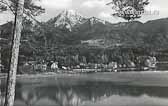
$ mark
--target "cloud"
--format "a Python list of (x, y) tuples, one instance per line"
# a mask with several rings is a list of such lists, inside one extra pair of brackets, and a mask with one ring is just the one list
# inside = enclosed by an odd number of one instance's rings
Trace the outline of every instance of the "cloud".
[(106, 1), (108, 0), (88, 0), (85, 2), (83, 2), (82, 6), (83, 6), (90, 8), (99, 7), (103, 7), (108, 3)]
[(145, 10), (148, 11), (161, 10), (163, 9), (159, 6), (157, 5), (149, 5), (145, 7)]
[(111, 18), (111, 16), (112, 18), (111, 13), (105, 12), (101, 12), (99, 15), (99, 17), (106, 18)]
[(42, 2), (42, 6), (47, 7), (45, 8), (59, 9), (65, 9), (71, 6), (72, 4), (72, 0), (42, 0), (41, 4)]
[(112, 23), (125, 22), (125, 20), (121, 18), (112, 16), (110, 11), (102, 11), (104, 12), (100, 12), (98, 16), (99, 18), (110, 22)]

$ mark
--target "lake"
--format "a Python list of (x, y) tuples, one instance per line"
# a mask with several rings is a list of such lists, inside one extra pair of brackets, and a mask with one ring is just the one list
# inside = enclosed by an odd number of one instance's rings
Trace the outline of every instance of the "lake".
[[(168, 102), (168, 87), (150, 86), (128, 85), (130, 84), (124, 83), (117, 83), (106, 80), (87, 80), (72, 78), (67, 78), (59, 77), (61, 78), (56, 78), (52, 78), (30, 79), (23, 79), (25, 80), (18, 79), (16, 87), (16, 93), (15, 106), (167, 106)], [(4, 93), (4, 81), (1, 81), (1, 87), (0, 85), (1, 93), (1, 106), (3, 101)]]

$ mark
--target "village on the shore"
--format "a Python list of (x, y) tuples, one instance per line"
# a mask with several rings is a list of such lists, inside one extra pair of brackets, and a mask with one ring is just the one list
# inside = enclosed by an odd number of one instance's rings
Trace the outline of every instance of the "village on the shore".
[[(157, 61), (156, 57), (152, 56), (142, 56), (137, 58), (137, 63), (131, 62), (133, 61), (128, 61), (128, 63), (126, 64), (120, 64), (116, 62), (102, 63), (88, 63), (80, 62), (77, 64), (61, 64), (61, 62), (55, 61), (51, 61), (48, 62), (44, 60), (40, 61), (42, 62), (30, 61), (26, 62), (21, 66), (19, 68), (20, 72), (26, 73), (33, 72), (48, 72), (65, 73), (83, 73), (100, 72), (113, 72), (130, 71), (141, 71), (156, 70), (157, 65)], [(26, 72), (27, 71), (29, 72)]]

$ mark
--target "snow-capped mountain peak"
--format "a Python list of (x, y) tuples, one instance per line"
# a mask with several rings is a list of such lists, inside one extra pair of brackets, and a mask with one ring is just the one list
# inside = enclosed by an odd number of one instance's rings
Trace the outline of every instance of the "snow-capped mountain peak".
[(58, 16), (54, 18), (49, 20), (48, 23), (54, 25), (54, 27), (63, 29), (67, 29), (67, 30), (71, 31), (81, 25), (85, 23), (90, 22), (88, 23), (92, 26), (98, 23), (104, 24), (105, 26), (106, 22), (105, 20), (101, 20), (101, 19), (95, 17), (87, 18), (83, 16), (79, 13), (74, 10), (66, 10), (62, 11), (59, 15), (58, 13)]
[(82, 16), (74, 10), (64, 10), (63, 12), (62, 10), (62, 13), (59, 14), (69, 17), (74, 16)]
[(69, 29), (70, 32), (72, 29), (72, 27), (76, 26), (74, 25), (82, 24), (86, 18), (84, 17), (74, 10), (65, 10), (59, 14), (56, 18), (55, 25), (55, 27), (60, 27), (64, 28)]

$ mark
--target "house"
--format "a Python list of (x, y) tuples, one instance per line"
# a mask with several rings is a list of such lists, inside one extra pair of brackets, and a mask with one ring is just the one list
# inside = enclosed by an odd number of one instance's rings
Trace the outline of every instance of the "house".
[(156, 66), (157, 61), (156, 57), (150, 57), (150, 56), (146, 59), (145, 64), (145, 66), (151, 68), (155, 68)]
[(48, 70), (47, 69), (47, 65), (45, 64), (36, 64), (34, 67), (35, 70), (44, 71)]
[(51, 66), (52, 71), (53, 70), (58, 69), (58, 62), (54, 62)]
[(112, 69), (113, 71), (117, 72), (118, 65), (117, 62), (111, 62), (108, 64), (108, 68)]

